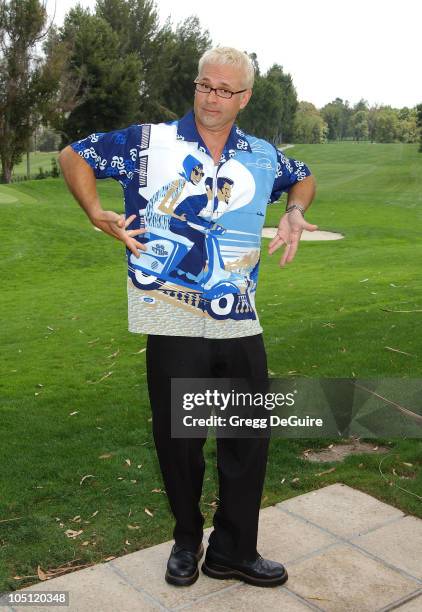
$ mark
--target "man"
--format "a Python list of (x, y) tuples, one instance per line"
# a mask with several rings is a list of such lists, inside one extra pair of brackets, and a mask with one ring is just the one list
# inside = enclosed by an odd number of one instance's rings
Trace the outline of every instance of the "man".
[(208, 183), (207, 187), (208, 201), (206, 207), (199, 212), (199, 216), (210, 219), (212, 215), (214, 215), (214, 219), (219, 217), (227, 210), (231, 194), (233, 182), (230, 178), (224, 177), (217, 177), (217, 192), (215, 197), (213, 199), (212, 186), (212, 179), (210, 179), (210, 187)]
[(231, 194), (233, 184), (232, 180), (226, 177), (219, 177), (217, 180), (217, 193), (215, 205), (215, 211), (216, 215), (221, 216), (227, 209), (229, 202)]
[[(94, 225), (125, 243), (128, 256), (129, 331), (147, 334), (147, 369), (154, 439), (169, 502), (175, 518), (174, 543), (167, 566), (166, 580), (173, 585), (190, 585), (198, 579), (198, 563), (203, 553), (203, 518), (199, 507), (205, 467), (203, 453), (204, 438), (175, 438), (170, 435), (171, 378), (245, 378), (258, 381), (267, 377), (267, 362), (255, 302), (261, 232), (267, 203), (276, 201), (284, 190), (288, 192), (287, 211), (281, 218), (276, 236), (269, 244), (270, 255), (285, 244), (280, 266), (293, 261), (303, 228), (312, 231), (317, 227), (306, 222), (302, 216), (314, 197), (315, 182), (304, 163), (289, 159), (267, 142), (245, 134), (234, 125), (235, 118), (251, 99), (254, 73), (248, 55), (231, 48), (214, 48), (201, 57), (195, 87), (194, 110), (178, 121), (167, 124), (134, 126), (115, 132), (95, 134), (64, 149), (60, 156), (60, 163), (68, 186)], [(219, 481), (219, 504), (213, 519), (214, 525), (202, 570), (207, 575), (218, 579), (235, 578), (257, 586), (276, 586), (287, 581), (287, 572), (283, 564), (263, 559), (256, 550), (259, 512), (268, 452), (269, 437), (240, 438), (217, 438), (217, 457)], [(171, 213), (163, 214), (170, 197), (169, 187), (179, 174), (184, 178), (177, 201), (215, 202), (217, 189), (225, 189), (226, 211), (215, 210), (208, 221), (210, 231), (217, 219), (224, 232), (216, 238), (221, 257), (214, 257), (212, 248), (197, 248), (193, 267), (203, 271), (203, 281), (192, 286), (168, 274), (193, 246), (188, 239), (170, 230)], [(95, 188), (95, 178), (117, 177), (124, 189), (126, 219), (110, 211), (103, 211)], [(227, 282), (227, 270), (234, 271), (235, 282)], [(186, 156), (195, 158), (186, 174)], [(189, 173), (194, 163), (198, 174), (194, 181)], [(180, 219), (198, 229), (185, 213)]]

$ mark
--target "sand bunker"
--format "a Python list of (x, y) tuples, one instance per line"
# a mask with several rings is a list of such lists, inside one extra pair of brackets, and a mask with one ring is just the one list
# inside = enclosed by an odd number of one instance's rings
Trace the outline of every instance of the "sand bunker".
[[(340, 233), (330, 232), (321, 230), (317, 230), (313, 232), (311, 232), (304, 230), (301, 236), (301, 240), (309, 241), (330, 240), (339, 240), (345, 237)], [(267, 238), (274, 238), (277, 232), (277, 228), (267, 228), (262, 229), (262, 237)]]

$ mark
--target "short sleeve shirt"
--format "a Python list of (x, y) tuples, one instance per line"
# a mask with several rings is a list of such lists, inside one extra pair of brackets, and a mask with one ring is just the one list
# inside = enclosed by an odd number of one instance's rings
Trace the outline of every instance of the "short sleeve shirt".
[(93, 134), (72, 144), (72, 148), (93, 168), (96, 178), (115, 178), (123, 186), (126, 217), (136, 215), (129, 229), (147, 228), (147, 232), (137, 237), (148, 248), (137, 258), (127, 248), (128, 275), (127, 279), (129, 331), (136, 333), (214, 338), (230, 338), (254, 335), (262, 332), (255, 304), (260, 259), (261, 233), (268, 204), (275, 201), (294, 184), (311, 174), (304, 162), (288, 158), (267, 141), (246, 134), (234, 124), (226, 142), (220, 161), (216, 164), (196, 128), (194, 113), (190, 112), (180, 120), (171, 123), (134, 125), (118, 131)]

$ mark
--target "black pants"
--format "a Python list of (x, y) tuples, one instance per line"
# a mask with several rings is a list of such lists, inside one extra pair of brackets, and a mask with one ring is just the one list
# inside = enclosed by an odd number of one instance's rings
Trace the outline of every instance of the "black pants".
[[(149, 335), (147, 343), (147, 374), (152, 416), (154, 440), (170, 506), (176, 521), (173, 534), (176, 543), (191, 551), (197, 551), (202, 540), (204, 519), (199, 506), (201, 496), (205, 466), (203, 452), (204, 438), (171, 438), (171, 378), (243, 378), (264, 380), (267, 376), (267, 361), (262, 335), (223, 340), (176, 336), (161, 336)], [(219, 503), (213, 519), (214, 529), (210, 536), (209, 543), (212, 548), (229, 556), (235, 560), (255, 560), (257, 552), (256, 548), (260, 505), (267, 461), (269, 436), (253, 438), (217, 438), (217, 462), (219, 481)]]

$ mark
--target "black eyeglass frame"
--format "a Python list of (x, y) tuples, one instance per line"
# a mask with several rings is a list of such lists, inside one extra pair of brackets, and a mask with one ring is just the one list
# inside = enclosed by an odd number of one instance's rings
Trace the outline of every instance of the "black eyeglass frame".
[[(206, 84), (197, 82), (198, 81), (194, 81), (195, 89), (197, 91), (200, 93), (208, 94), (212, 92), (213, 91), (215, 91), (216, 95), (224, 99), (230, 99), (236, 94), (243, 93), (248, 90), (246, 89), (248, 88), (245, 89), (233, 92), (229, 90), (227, 90), (223, 88), (214, 88)], [(222, 90), (226, 91), (231, 94), (229, 95), (231, 96), (222, 96), (217, 92)], [(198, 90), (197, 86), (199, 85), (203, 87), (205, 87), (210, 90), (206, 92), (204, 91)]]

